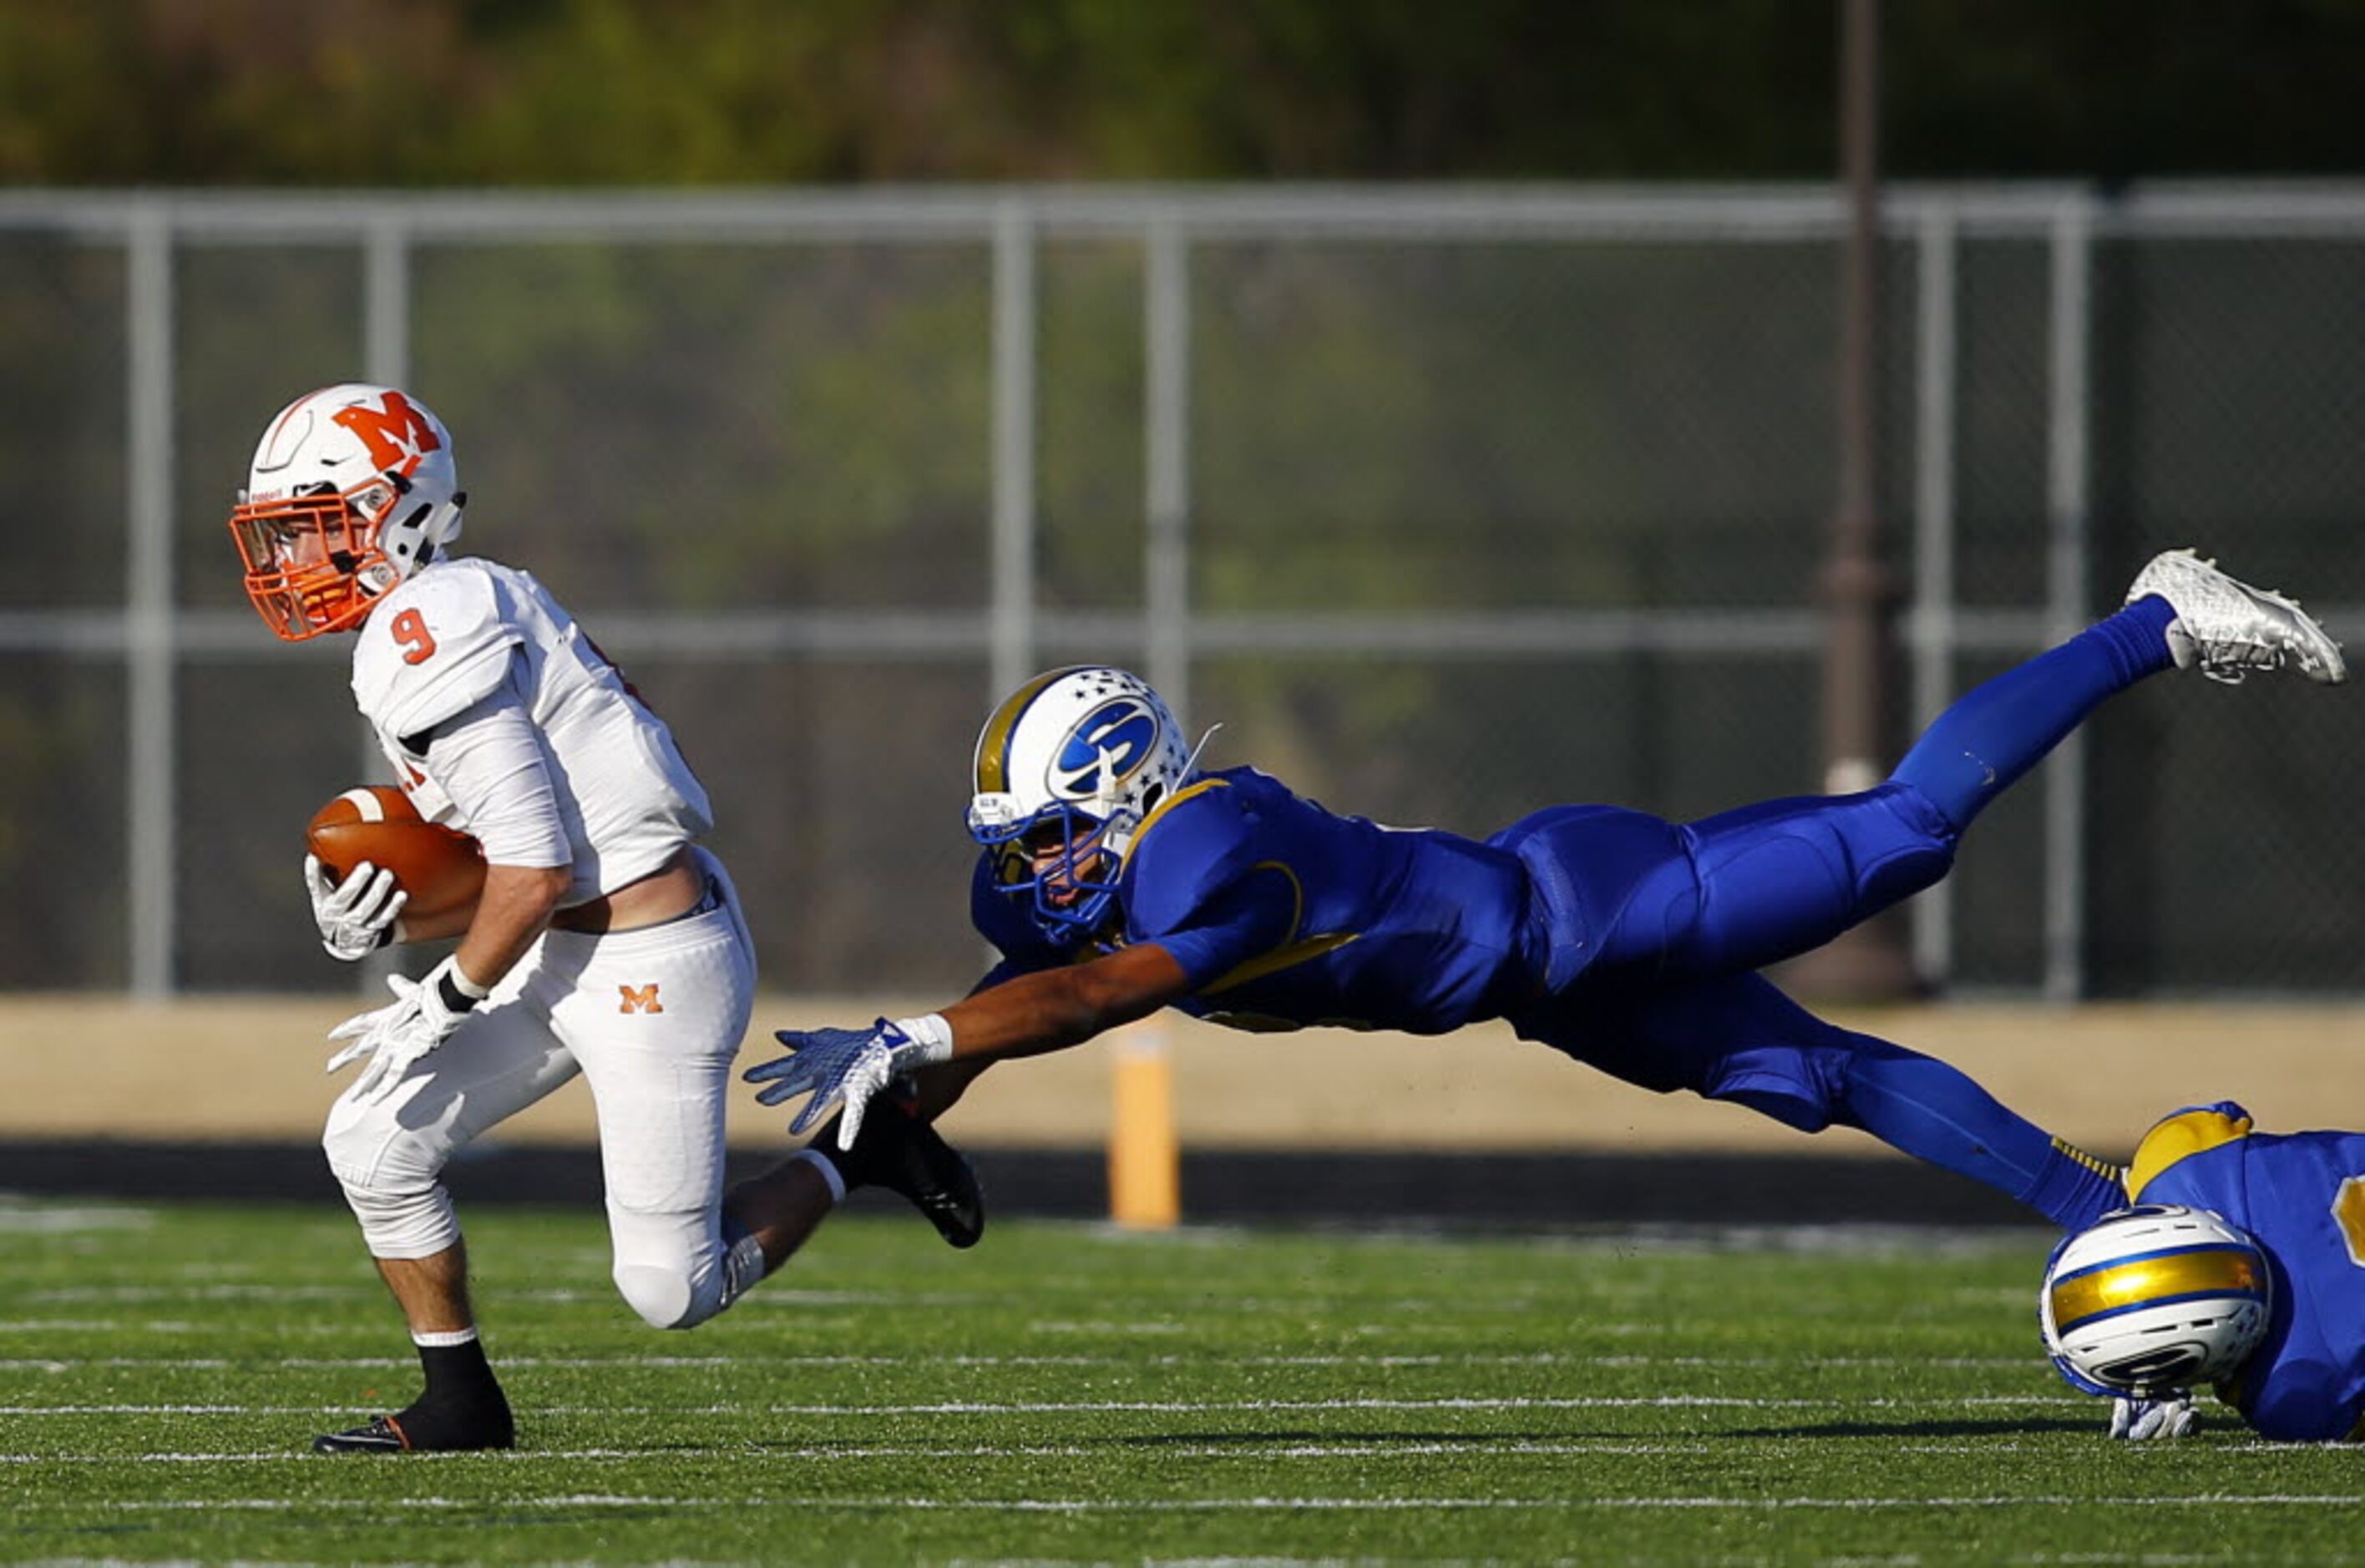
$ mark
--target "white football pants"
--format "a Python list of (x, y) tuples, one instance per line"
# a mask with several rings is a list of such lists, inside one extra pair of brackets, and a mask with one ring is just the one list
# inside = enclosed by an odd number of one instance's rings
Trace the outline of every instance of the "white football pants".
[(322, 1146), (375, 1258), (425, 1258), (456, 1244), (461, 1234), (439, 1171), (458, 1148), (577, 1076), (586, 1076), (594, 1097), (617, 1287), (629, 1305), (654, 1327), (689, 1327), (728, 1305), (726, 1249), (721, 1232), (725, 1110), (732, 1064), (750, 1021), (755, 979), (752, 941), (721, 866), (700, 851), (721, 896), (721, 907), (656, 926), (600, 936), (549, 930), (441, 1047), (420, 1059), (388, 1096), (364, 1107), (342, 1095), (331, 1109)]

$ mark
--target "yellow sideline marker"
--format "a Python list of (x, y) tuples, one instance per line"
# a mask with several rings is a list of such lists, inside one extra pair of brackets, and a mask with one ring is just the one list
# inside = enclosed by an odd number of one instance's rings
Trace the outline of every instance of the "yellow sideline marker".
[(1119, 1226), (1139, 1228), (1171, 1228), (1180, 1222), (1179, 1145), (1174, 1119), (1172, 1073), (1166, 1029), (1149, 1022), (1123, 1030), (1113, 1042), (1113, 1098), (1108, 1161), (1111, 1220)]

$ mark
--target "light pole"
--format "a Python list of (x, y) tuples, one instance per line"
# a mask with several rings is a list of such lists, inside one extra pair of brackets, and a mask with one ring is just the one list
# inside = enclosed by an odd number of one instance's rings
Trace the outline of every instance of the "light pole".
[[(1871, 788), (1888, 773), (1886, 737), (1895, 648), (1896, 579), (1884, 558), (1879, 521), (1877, 361), (1880, 324), (1878, 161), (1878, 0), (1840, 0), (1840, 122), (1843, 172), (1850, 218), (1842, 258), (1837, 413), (1837, 497), (1816, 595), (1824, 611), (1826, 634), (1821, 689), (1821, 749), (1826, 793), (1846, 793)], [(1837, 1000), (1900, 1000), (1919, 989), (1899, 919), (1892, 914), (1875, 918), (1793, 965), (1785, 978), (1798, 989)]]

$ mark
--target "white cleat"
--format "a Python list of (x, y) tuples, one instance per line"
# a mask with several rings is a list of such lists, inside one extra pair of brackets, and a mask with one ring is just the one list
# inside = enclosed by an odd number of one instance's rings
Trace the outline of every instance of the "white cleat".
[(2250, 671), (2289, 668), (2314, 682), (2329, 685), (2345, 681), (2348, 673), (2339, 645), (2289, 597), (2244, 585), (2190, 550), (2175, 550), (2157, 555), (2136, 577), (2125, 598), (2129, 605), (2148, 595), (2161, 598), (2177, 612), (2165, 635), (2178, 668), (2197, 668), (2210, 679), (2238, 685)]

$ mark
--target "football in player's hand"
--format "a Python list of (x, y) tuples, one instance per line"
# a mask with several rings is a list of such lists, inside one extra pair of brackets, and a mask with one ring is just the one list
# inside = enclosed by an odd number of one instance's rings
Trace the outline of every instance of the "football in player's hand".
[(367, 786), (346, 790), (322, 807), (308, 824), (308, 847), (322, 863), (332, 881), (342, 882), (353, 867), (364, 861), (393, 872), (398, 886), (409, 896), (403, 914), (412, 920), (437, 915), (475, 902), (481, 892), (487, 869), (480, 847), (473, 837), (422, 819), (402, 790), (391, 786)]

